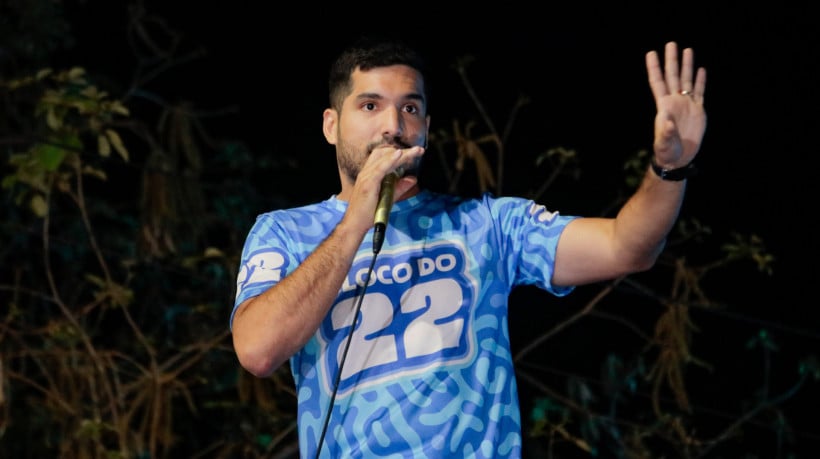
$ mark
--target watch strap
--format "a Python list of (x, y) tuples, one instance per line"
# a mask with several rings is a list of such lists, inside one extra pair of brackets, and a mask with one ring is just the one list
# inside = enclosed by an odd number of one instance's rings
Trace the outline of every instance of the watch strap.
[(653, 156), (651, 163), (651, 167), (655, 174), (663, 180), (674, 181), (682, 181), (697, 174), (697, 170), (692, 162), (683, 167), (672, 169), (666, 169), (657, 164)]

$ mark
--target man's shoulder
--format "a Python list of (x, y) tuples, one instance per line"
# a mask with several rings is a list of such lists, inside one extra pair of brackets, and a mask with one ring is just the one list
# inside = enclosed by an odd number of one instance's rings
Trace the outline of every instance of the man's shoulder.
[(526, 198), (514, 196), (498, 196), (488, 190), (475, 195), (463, 195), (430, 191), (425, 191), (417, 195), (418, 200), (414, 202), (414, 207), (422, 206), (423, 207), (438, 206), (450, 209), (456, 208), (466, 211), (475, 210), (481, 208), (491, 211), (500, 207), (525, 207), (532, 204), (532, 200)]
[(280, 218), (286, 216), (294, 216), (310, 214), (323, 213), (344, 212), (347, 203), (338, 200), (333, 196), (325, 200), (303, 204), (298, 204), (289, 206), (285, 206), (268, 210), (258, 215), (258, 218), (269, 217), (276, 217)]
[(309, 228), (317, 229), (338, 221), (343, 216), (345, 203), (332, 198), (322, 201), (288, 207), (287, 206), (268, 210), (257, 215), (253, 227), (258, 228), (280, 228), (297, 231)]

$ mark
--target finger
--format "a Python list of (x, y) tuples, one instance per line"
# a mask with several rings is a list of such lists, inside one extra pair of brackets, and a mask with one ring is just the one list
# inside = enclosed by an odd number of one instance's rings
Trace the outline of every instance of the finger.
[(396, 167), (401, 168), (404, 173), (408, 172), (408, 170), (412, 170), (418, 159), (420, 157), (424, 154), (425, 148), (421, 146), (412, 146), (412, 147), (401, 149), (401, 153), (399, 157), (396, 161)]
[(417, 184), (418, 179), (414, 176), (405, 176), (396, 182), (395, 187), (395, 196), (398, 198), (411, 189)]
[(683, 50), (680, 78), (681, 91), (685, 93), (692, 94), (693, 92), (693, 70), (694, 66), (693, 62), (694, 58), (694, 54), (692, 48), (687, 48)]
[(704, 97), (706, 82), (706, 69), (702, 67), (698, 69), (693, 90), (694, 100), (697, 102), (702, 104), (704, 101)]
[(383, 174), (386, 175), (398, 169), (401, 163), (403, 155), (403, 149), (400, 148), (395, 150), (384, 155), (384, 161), (382, 166), (383, 170)]
[(651, 51), (646, 54), (646, 62), (647, 74), (650, 88), (656, 101), (662, 97), (668, 94), (665, 81), (664, 82), (663, 74), (660, 67), (658, 55), (656, 51)]
[(681, 90), (680, 83), (679, 64), (677, 52), (677, 44), (674, 42), (668, 42), (665, 47), (664, 55), (665, 61), (665, 68), (664, 68), (667, 87), (670, 94), (678, 93)]
[(393, 147), (387, 147), (381, 146), (373, 149), (363, 165), (357, 176), (356, 183), (361, 185), (362, 189), (371, 189), (377, 186), (385, 176), (395, 168), (394, 164), (401, 155), (401, 151)]
[(653, 149), (656, 155), (660, 157), (666, 156), (671, 151), (676, 130), (674, 122), (670, 117), (668, 113), (660, 112), (656, 115), (655, 122), (655, 134), (653, 146)]

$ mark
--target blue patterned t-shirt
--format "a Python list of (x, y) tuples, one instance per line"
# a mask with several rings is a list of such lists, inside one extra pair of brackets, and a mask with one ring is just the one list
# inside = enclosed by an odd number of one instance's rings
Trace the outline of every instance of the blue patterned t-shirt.
[[(356, 304), (372, 260), (372, 231), (365, 237), (331, 310), (309, 342), (289, 360), (298, 396), (298, 432), (301, 457), (315, 456), (346, 342), (351, 339), (322, 448), (322, 458), (468, 458), (520, 457), (522, 444), (520, 414), (508, 330), (507, 310), (509, 293), (516, 285), (535, 285), (560, 297), (573, 290), (551, 286), (557, 242), (563, 229), (573, 217), (559, 215), (528, 199), (485, 195), (478, 199), (465, 199), (424, 191), (411, 198), (395, 203), (390, 214), (384, 245), (377, 257), (361, 307), (355, 330), (350, 334)], [(243, 250), (234, 309), (246, 299), (260, 294), (295, 270), (340, 222), (348, 204), (333, 197), (320, 203), (261, 214), (250, 231)]]

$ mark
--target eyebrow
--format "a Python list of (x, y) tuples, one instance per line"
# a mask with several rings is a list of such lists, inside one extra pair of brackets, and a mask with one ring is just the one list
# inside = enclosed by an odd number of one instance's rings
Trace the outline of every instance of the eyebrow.
[[(385, 98), (381, 94), (377, 93), (372, 93), (366, 92), (360, 94), (355, 97), (356, 100), (373, 99), (381, 100)], [(411, 93), (403, 97), (406, 99), (416, 101), (424, 105), (425, 100), (423, 95), (418, 93)]]

